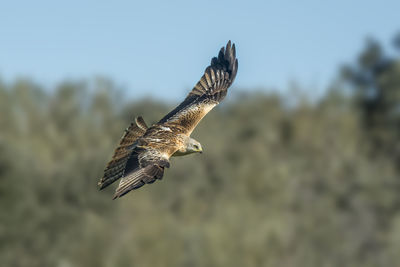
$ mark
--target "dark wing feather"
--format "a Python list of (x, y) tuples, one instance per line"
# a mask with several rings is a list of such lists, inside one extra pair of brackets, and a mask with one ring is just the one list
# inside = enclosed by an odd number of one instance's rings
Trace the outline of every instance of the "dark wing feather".
[(99, 183), (100, 189), (102, 189), (106, 187), (123, 176), (126, 164), (132, 152), (133, 146), (136, 140), (144, 134), (148, 128), (142, 117), (138, 116), (125, 131), (124, 135), (122, 137), (118, 147), (117, 147), (111, 160), (107, 165), (104, 171), (104, 174)]
[(153, 183), (157, 179), (162, 179), (165, 167), (169, 167), (170, 165), (168, 159), (159, 152), (155, 150), (149, 149), (135, 148), (128, 161), (124, 175), (114, 195), (114, 199), (120, 197), (124, 195), (132, 190), (136, 189), (146, 184)]
[(227, 90), (233, 82), (237, 74), (238, 62), (236, 58), (236, 51), (234, 43), (231, 47), (231, 41), (229, 41), (226, 48), (222, 47), (217, 57), (215, 57), (211, 60), (211, 64), (206, 68), (205, 73), (183, 102), (177, 107), (160, 120), (159, 124), (181, 125), (183, 128), (183, 132), (189, 135), (204, 116), (215, 106), (224, 99), (227, 93)]

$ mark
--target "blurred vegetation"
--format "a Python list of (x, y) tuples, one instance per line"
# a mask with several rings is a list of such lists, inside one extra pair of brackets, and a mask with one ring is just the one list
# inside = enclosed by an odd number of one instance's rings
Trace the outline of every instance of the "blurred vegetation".
[(19, 80), (12, 84), (0, 83), (0, 266), (110, 266), (395, 266), (400, 262), (400, 167), (400, 61), (398, 57), (386, 55), (377, 41), (370, 41), (360, 55), (358, 62), (343, 67), (337, 83), (319, 101), (311, 101), (305, 96), (276, 95), (261, 93), (238, 94), (217, 108), (200, 123), (193, 136), (203, 144), (205, 153), (174, 159), (163, 180), (137, 190), (116, 201), (111, 200), (115, 186), (99, 192), (97, 182), (123, 131), (134, 116), (141, 115), (149, 122), (157, 122), (172, 106), (148, 99), (132, 103), (121, 101), (121, 91), (110, 80), (100, 79), (89, 82), (65, 82), (50, 92), (27, 80)]

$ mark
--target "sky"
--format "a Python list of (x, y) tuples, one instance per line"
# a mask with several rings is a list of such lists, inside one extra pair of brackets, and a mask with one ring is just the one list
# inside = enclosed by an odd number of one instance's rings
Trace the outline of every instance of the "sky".
[(210, 60), (229, 39), (236, 43), (239, 68), (234, 87), (243, 90), (284, 90), (294, 80), (311, 93), (321, 93), (334, 78), (340, 65), (352, 61), (363, 47), (369, 35), (388, 45), (395, 33), (400, 31), (399, 9), (400, 1), (347, 1), (343, 0), (329, 1), (216, 1), (120, 1), (79, 1), (75, 0), (63, 1), (16, 1), (4, 1), (0, 5), (0, 79), (10, 83), (18, 77), (30, 78), (51, 90), (56, 84), (67, 79), (80, 80), (102, 75), (112, 79), (126, 91), (128, 97), (133, 99), (151, 96), (162, 99), (172, 99), (183, 98), (199, 79)]

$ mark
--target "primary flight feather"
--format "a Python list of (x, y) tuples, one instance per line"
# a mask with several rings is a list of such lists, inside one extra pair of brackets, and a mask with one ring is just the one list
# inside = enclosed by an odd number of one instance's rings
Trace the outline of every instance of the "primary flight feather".
[(227, 90), (233, 82), (236, 76), (238, 65), (236, 54), (235, 45), (228, 41), (226, 47), (222, 47), (217, 57), (212, 58), (211, 63), (206, 69), (200, 80), (188, 95), (183, 102), (154, 125), (148, 127), (142, 117), (137, 117), (126, 130), (111, 160), (104, 169), (104, 174), (99, 183), (101, 190), (117, 180), (121, 179), (118, 187), (115, 192), (114, 199), (120, 197), (133, 190), (162, 178), (164, 173), (164, 169), (170, 166), (169, 160), (170, 156), (179, 156), (202, 152), (201, 144), (190, 136), (193, 130), (204, 116), (214, 107), (222, 101), (227, 94)]

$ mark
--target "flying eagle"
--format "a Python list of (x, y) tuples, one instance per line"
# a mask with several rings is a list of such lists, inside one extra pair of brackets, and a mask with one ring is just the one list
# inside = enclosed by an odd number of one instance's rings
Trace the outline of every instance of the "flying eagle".
[(236, 58), (235, 44), (231, 45), (230, 40), (226, 46), (221, 48), (217, 57), (212, 58), (211, 63), (205, 70), (204, 74), (182, 103), (164, 117), (157, 123), (148, 127), (141, 116), (137, 117), (126, 130), (111, 160), (104, 169), (104, 174), (99, 183), (100, 190), (121, 178), (119, 185), (115, 192), (114, 199), (120, 197), (133, 190), (162, 178), (164, 173), (164, 169), (170, 166), (169, 160), (170, 156), (179, 156), (202, 152), (201, 144), (190, 136), (195, 127), (208, 112), (223, 100), (227, 93), (227, 90), (234, 81), (238, 67), (238, 62)]

